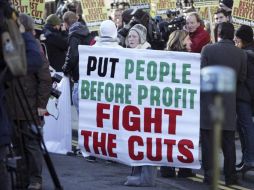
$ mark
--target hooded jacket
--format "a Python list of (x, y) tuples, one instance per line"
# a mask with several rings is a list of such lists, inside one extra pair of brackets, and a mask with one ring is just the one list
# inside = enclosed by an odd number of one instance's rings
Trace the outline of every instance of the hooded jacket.
[(79, 78), (79, 58), (78, 45), (89, 45), (92, 37), (91, 36), (87, 26), (80, 23), (81, 22), (76, 22), (69, 28), (68, 41), (68, 46), (69, 44), (68, 50), (66, 56), (65, 63), (62, 69), (65, 74), (70, 74), (74, 82), (78, 82)]
[(48, 57), (50, 64), (57, 72), (62, 72), (62, 66), (64, 65), (66, 53), (68, 46), (67, 40), (68, 34), (64, 32), (62, 32), (58, 30), (53, 28), (51, 25), (47, 24), (44, 27), (43, 32), (46, 39), (45, 44), (46, 44)]
[(244, 48), (243, 49), (247, 55), (247, 75), (246, 80), (242, 83), (238, 85), (237, 94), (237, 100), (243, 101), (249, 103), (251, 103), (253, 99), (254, 95), (254, 43), (248, 45)]

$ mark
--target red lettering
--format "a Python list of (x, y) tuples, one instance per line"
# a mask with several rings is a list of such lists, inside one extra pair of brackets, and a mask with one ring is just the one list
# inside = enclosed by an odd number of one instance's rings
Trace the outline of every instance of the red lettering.
[(156, 116), (152, 117), (152, 109), (150, 108), (145, 108), (144, 111), (145, 118), (144, 121), (144, 132), (151, 132), (151, 125), (154, 124), (154, 132), (157, 133), (162, 133), (162, 109), (156, 108), (155, 109), (155, 115)]
[(106, 104), (98, 103), (97, 106), (97, 116), (96, 114), (97, 127), (103, 128), (103, 119), (109, 119), (110, 117), (110, 115), (103, 112), (104, 108), (105, 109), (109, 110), (110, 108), (110, 104)]
[(106, 149), (105, 145), (106, 147), (106, 133), (101, 133), (101, 138), (99, 142), (98, 136), (99, 136), (98, 132), (93, 132), (93, 145), (94, 151), (96, 154), (100, 154), (99, 151), (99, 147), (101, 150), (102, 154), (106, 156), (107, 154)]
[[(182, 139), (184, 140), (179, 141), (178, 146), (179, 151), (183, 156), (177, 156), (178, 160), (184, 163), (192, 163), (194, 160), (193, 155), (191, 151), (188, 149), (194, 149), (194, 145), (192, 141), (186, 139)], [(183, 155), (184, 156), (186, 157), (184, 159)]]
[(144, 146), (143, 139), (141, 137), (137, 136), (131, 136), (128, 141), (128, 145), (129, 155), (132, 160), (141, 160), (145, 157), (144, 156), (143, 152), (138, 152), (137, 155), (135, 155), (134, 150), (134, 145), (135, 141), (139, 146)]
[(174, 140), (164, 139), (164, 144), (168, 145), (167, 146), (167, 158), (168, 162), (173, 162), (173, 145), (176, 145), (176, 140)]
[(175, 110), (165, 109), (164, 112), (166, 114), (169, 116), (169, 120), (168, 131), (169, 134), (176, 134), (176, 116), (181, 116), (182, 114), (182, 110)]
[(115, 130), (119, 130), (119, 112), (120, 106), (116, 105), (113, 107), (113, 129)]
[(160, 138), (156, 138), (156, 147), (155, 145), (156, 150), (156, 154), (154, 157), (152, 154), (153, 151), (151, 150), (153, 149), (152, 142), (152, 138), (147, 138), (147, 158), (152, 161), (161, 161), (162, 159), (162, 141), (161, 143), (162, 139)]
[(123, 109), (123, 119), (122, 124), (125, 129), (129, 131), (140, 131), (140, 118), (138, 117), (130, 116), (130, 113), (133, 113), (133, 115), (140, 115), (140, 111), (137, 107), (133, 106), (129, 106), (131, 105), (127, 106)]
[(81, 135), (84, 136), (84, 148), (85, 148), (87, 152), (91, 152), (89, 146), (89, 137), (93, 136), (92, 135), (92, 132), (91, 131), (81, 130)]
[(114, 134), (108, 134), (108, 145), (107, 143), (108, 154), (110, 157), (114, 157), (117, 158), (117, 154), (113, 152), (113, 149), (117, 148), (116, 147), (116, 142), (113, 141), (116, 140), (116, 135)]

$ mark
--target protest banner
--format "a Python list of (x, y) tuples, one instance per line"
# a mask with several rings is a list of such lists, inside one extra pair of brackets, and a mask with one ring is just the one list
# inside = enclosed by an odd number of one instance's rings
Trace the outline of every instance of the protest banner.
[(150, 11), (150, 0), (130, 0), (128, 1), (130, 5), (131, 10), (132, 9), (141, 9), (145, 10)]
[(166, 17), (167, 19), (166, 11), (167, 13), (167, 9), (168, 10), (176, 9), (176, 1), (174, 0), (151, 0), (151, 12), (150, 10), (151, 16), (156, 16), (156, 15), (160, 16), (165, 19)]
[(219, 5), (219, 1), (217, 0), (194, 0), (193, 3), (193, 4), (195, 8), (202, 7), (209, 7), (218, 6)]
[(104, 0), (81, 0), (81, 4), (83, 12), (83, 17), (90, 31), (98, 31), (101, 22), (108, 19), (106, 6), (104, 2)]
[(44, 16), (45, 6), (45, 0), (12, 0), (12, 2), (16, 10), (20, 13), (24, 13), (29, 15), (34, 19), (35, 25), (35, 29), (37, 29), (41, 30), (45, 24), (43, 16)]
[(252, 27), (253, 29), (254, 27), (254, 1), (244, 0), (234, 0), (234, 4), (232, 10), (232, 17), (233, 23), (237, 25), (241, 25), (244, 24)]
[(20, 13), (24, 13), (29, 14), (30, 10), (30, 1), (28, 0), (12, 0), (12, 3), (16, 10)]
[(35, 28), (41, 30), (43, 27), (45, 23), (43, 18), (45, 9), (45, 0), (30, 0), (30, 16), (32, 16), (35, 22)]
[(112, 160), (133, 166), (146, 165), (162, 165), (192, 168), (199, 168), (199, 148), (200, 94), (200, 54), (149, 50), (125, 49), (119, 49), (84, 46), (79, 46), (79, 70), (80, 74), (79, 87), (79, 145), (84, 156), (91, 155), (105, 159)]

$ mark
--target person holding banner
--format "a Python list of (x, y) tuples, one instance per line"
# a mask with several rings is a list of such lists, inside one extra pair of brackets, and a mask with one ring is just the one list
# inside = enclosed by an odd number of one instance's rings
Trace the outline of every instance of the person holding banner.
[(72, 97), (73, 103), (77, 111), (78, 112), (79, 112), (78, 105), (79, 107), (78, 100), (78, 91), (79, 71), (79, 58), (78, 45), (89, 45), (91, 40), (91, 36), (88, 27), (79, 22), (78, 23), (78, 18), (75, 13), (71, 11), (67, 11), (63, 16), (64, 23), (67, 29), (69, 29), (68, 40), (68, 45), (69, 45), (65, 60), (65, 63), (62, 68), (65, 75), (69, 75), (71, 76), (74, 83), (72, 94)]
[(95, 42), (94, 46), (105, 47), (123, 48), (123, 47), (119, 45), (119, 41), (117, 37), (117, 29), (115, 23), (111, 20), (106, 20), (102, 22), (100, 26), (100, 37), (96, 37), (95, 39), (96, 43)]
[[(170, 51), (189, 52), (191, 52), (191, 47), (192, 41), (191, 43), (190, 37), (187, 31), (183, 30), (176, 30), (170, 34), (168, 39), (166, 51)], [(162, 166), (160, 169), (161, 175), (163, 177), (175, 177), (176, 175), (175, 168), (173, 167)], [(187, 168), (179, 168), (178, 177), (184, 177), (182, 178), (190, 177), (194, 177), (195, 175), (196, 174), (192, 173), (192, 170)]]
[[(124, 184), (124, 185), (129, 186), (154, 186), (155, 184), (155, 180), (157, 172), (157, 168), (154, 166), (138, 166), (136, 167), (132, 167), (132, 172), (131, 176), (127, 176), (127, 180)], [(151, 45), (146, 41), (147, 32), (146, 27), (140, 24), (136, 24), (130, 29), (128, 34), (127, 36), (126, 43), (127, 47), (131, 48), (140, 49), (151, 49)]]

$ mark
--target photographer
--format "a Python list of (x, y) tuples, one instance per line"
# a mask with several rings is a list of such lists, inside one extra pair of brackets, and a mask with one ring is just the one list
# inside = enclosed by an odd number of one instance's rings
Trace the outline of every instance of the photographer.
[[(34, 48), (36, 48), (40, 51), (40, 55), (43, 59), (43, 64), (39, 71), (19, 78), (18, 80), (14, 80), (8, 83), (9, 88), (7, 92), (7, 100), (10, 113), (15, 125), (15, 131), (13, 139), (14, 150), (16, 154), (20, 154), (22, 156), (22, 160), (18, 164), (17, 173), (18, 179), (23, 179), (17, 185), (22, 188), (26, 188), (28, 183), (28, 189), (41, 189), (42, 183), (42, 179), (41, 175), (42, 169), (42, 158), (43, 160), (40, 144), (40, 139), (38, 139), (38, 131), (35, 125), (39, 126), (41, 128), (43, 125), (43, 117), (46, 112), (46, 107), (48, 100), (50, 96), (51, 86), (51, 78), (49, 70), (49, 66), (47, 61), (45, 57), (43, 56), (42, 49), (40, 49), (39, 44), (35, 44), (38, 46)], [(25, 14), (20, 14), (20, 21), (23, 25), (25, 29), (25, 33), (34, 34), (34, 20), (29, 16)], [(32, 115), (30, 114), (28, 106), (26, 102), (26, 97), (28, 101), (32, 110)], [(27, 167), (28, 168), (24, 167), (24, 163), (28, 163)], [(23, 90), (19, 86), (19, 82), (21, 83)], [(36, 123), (33, 123), (33, 116), (35, 119)], [(24, 89), (25, 98), (23, 94)], [(26, 176), (29, 179), (25, 179)]]

